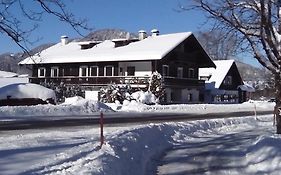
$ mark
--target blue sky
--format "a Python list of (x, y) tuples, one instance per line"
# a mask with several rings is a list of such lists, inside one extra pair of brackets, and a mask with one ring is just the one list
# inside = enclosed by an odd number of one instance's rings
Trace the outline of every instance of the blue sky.
[[(199, 31), (203, 31), (208, 29), (208, 25), (204, 24), (205, 18), (202, 13), (192, 11), (178, 12), (179, 6), (179, 0), (141, 0), (143, 1), (135, 0), (83, 0), (67, 0), (66, 3), (68, 9), (78, 17), (87, 18), (89, 26), (96, 30), (107, 28), (114, 28), (123, 29), (127, 31), (136, 33), (142, 29), (149, 32), (151, 29), (156, 28), (160, 31), (160, 34), (191, 31), (195, 33)], [(80, 37), (69, 25), (47, 15), (41, 23), (38, 29), (32, 34), (31, 38), (35, 40), (40, 37), (40, 40), (29, 47), (31, 48), (35, 47), (43, 43), (55, 43), (59, 41), (61, 35), (66, 35), (72, 38)], [(6, 36), (0, 35), (1, 44), (0, 49), (0, 53), (11, 52), (11, 53), (20, 51), (20, 48), (15, 44)], [(245, 62), (253, 62), (253, 57), (247, 61), (244, 59)], [(83, 32), (85, 35), (89, 32)]]

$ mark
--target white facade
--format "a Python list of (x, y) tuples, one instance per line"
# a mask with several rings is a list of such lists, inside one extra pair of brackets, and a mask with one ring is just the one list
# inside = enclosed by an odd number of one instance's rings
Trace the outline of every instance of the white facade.
[(166, 101), (169, 103), (195, 103), (199, 102), (199, 91), (195, 89), (177, 89), (167, 88), (165, 89), (166, 97)]
[(85, 91), (85, 99), (94, 100), (98, 101), (99, 99), (99, 94), (98, 96), (99, 92), (100, 91)]
[(147, 62), (119, 62), (119, 76), (129, 76), (128, 73), (128, 67), (135, 67), (135, 75), (133, 76), (151, 76), (152, 72), (152, 66), (150, 61), (145, 61)]

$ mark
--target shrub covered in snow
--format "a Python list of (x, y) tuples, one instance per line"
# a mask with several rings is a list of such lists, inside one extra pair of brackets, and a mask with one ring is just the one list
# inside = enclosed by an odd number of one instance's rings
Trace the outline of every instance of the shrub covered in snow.
[(106, 103), (114, 103), (118, 101), (118, 102), (123, 103), (124, 100), (131, 100), (131, 96), (130, 95), (132, 91), (132, 89), (130, 85), (126, 85), (122, 86), (114, 84), (111, 84), (104, 88), (101, 88), (100, 93), (100, 101)]
[(108, 103), (119, 103), (123, 104), (125, 102), (127, 105), (128, 101), (130, 101), (134, 100), (141, 103), (148, 104), (152, 104), (159, 103), (163, 97), (165, 93), (163, 86), (162, 76), (156, 71), (151, 75), (148, 86), (148, 91), (145, 92), (138, 89), (138, 90), (134, 89), (134, 91), (129, 84), (124, 85), (120, 85), (112, 84), (100, 90), (100, 98), (101, 102)]
[(54, 90), (57, 98), (58, 103), (59, 102), (64, 102), (66, 98), (77, 96), (85, 97), (85, 91), (81, 89), (82, 88), (78, 85), (65, 85), (63, 82), (59, 83), (47, 82), (49, 83), (41, 83), (41, 85), (51, 89)]
[(161, 74), (156, 71), (157, 72), (153, 72), (151, 76), (149, 84), (149, 88), (148, 91), (149, 91), (153, 94), (154, 94), (156, 98), (160, 101), (162, 101), (163, 98), (165, 93), (165, 90), (163, 86), (163, 80)]

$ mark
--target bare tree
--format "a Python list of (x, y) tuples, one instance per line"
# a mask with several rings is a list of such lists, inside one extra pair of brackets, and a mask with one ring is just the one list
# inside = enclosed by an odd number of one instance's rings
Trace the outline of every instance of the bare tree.
[(281, 12), (280, 8), (281, 2), (280, 0), (193, 0), (186, 2), (185, 6), (180, 6), (184, 10), (200, 10), (206, 13), (209, 22), (213, 22), (214, 28), (218, 28), (237, 36), (240, 40), (244, 49), (249, 49), (258, 62), (266, 68), (271, 71), (275, 79), (275, 94), (276, 102), (275, 113), (277, 117), (277, 133), (281, 135), (281, 118), (280, 114), (281, 104), (281, 47), (280, 43), (281, 39)]
[(239, 52), (239, 44), (240, 44), (236, 37), (231, 35), (231, 33), (225, 33), (225, 32), (221, 30), (217, 30), (213, 29), (213, 30), (201, 32), (201, 30), (198, 34), (198, 39), (202, 45), (203, 45), (207, 52), (213, 60), (225, 60), (230, 59), (236, 56)]
[(90, 30), (87, 26), (85, 19), (76, 19), (72, 12), (67, 11), (66, 5), (63, 2), (63, 0), (27, 0), (29, 1), (23, 0), (0, 0), (0, 33), (5, 34), (13, 40), (24, 52), (28, 53), (28, 45), (32, 43), (30, 36), (37, 28), (43, 20), (43, 16), (46, 14), (54, 16), (58, 18), (58, 20), (68, 23), (71, 27), (81, 35), (80, 31), (81, 29)]

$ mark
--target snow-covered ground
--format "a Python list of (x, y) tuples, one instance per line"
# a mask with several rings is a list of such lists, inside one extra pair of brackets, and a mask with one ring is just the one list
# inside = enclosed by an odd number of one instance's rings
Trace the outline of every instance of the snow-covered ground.
[(275, 103), (271, 103), (260, 101), (252, 101), (246, 102), (242, 104), (227, 104), (223, 105), (209, 104), (191, 104), (169, 105), (147, 105), (133, 101), (125, 105), (111, 104), (106, 104), (95, 101), (85, 99), (77, 97), (69, 98), (65, 103), (58, 105), (48, 105), (26, 106), (18, 106), (10, 107), (6, 106), (0, 107), (0, 120), (6, 119), (23, 118), (32, 116), (36, 115), (37, 116), (47, 117), (60, 116), (70, 116), (93, 115), (98, 115), (102, 111), (105, 113), (119, 112), (123, 112), (127, 113), (129, 112), (142, 113), (155, 113), (153, 112), (162, 113), (197, 113), (204, 114), (208, 113), (229, 112), (254, 111), (264, 111), (273, 110)]
[[(129, 175), (156, 174), (157, 171), (161, 174), (184, 174), (188, 172), (196, 172), (192, 156), (199, 161), (195, 163), (204, 165), (199, 174), (279, 174), (281, 167), (281, 151), (279, 146), (281, 142), (280, 136), (276, 135), (271, 115), (254, 117), (254, 112), (252, 116), (237, 118), (221, 119), (181, 122), (169, 122), (156, 124), (128, 125), (105, 125), (105, 144), (99, 149), (99, 128), (91, 127), (74, 127), (55, 129), (12, 131), (0, 131), (0, 156), (0, 174), (90, 174)], [(256, 111), (273, 110), (274, 103), (258, 102), (250, 102), (232, 105), (209, 105), (205, 104), (193, 105), (162, 105), (148, 106), (133, 102), (125, 106), (121, 106), (113, 104), (104, 104), (77, 98), (60, 105), (42, 105), (27, 107), (0, 107), (0, 117), (9, 117), (19, 118), (36, 114), (38, 117), (48, 115), (80, 115), (98, 113), (102, 110), (105, 112), (120, 111), (128, 113), (135, 112), (164, 112), (185, 113), (197, 113), (243, 111)], [(215, 157), (211, 153), (206, 160), (199, 156), (190, 154), (190, 150), (202, 151), (206, 153), (208, 150), (216, 153), (219, 147), (224, 147), (223, 142), (232, 139), (234, 135), (241, 136), (241, 146), (232, 146), (229, 151), (221, 152), (222, 160), (230, 158), (231, 162), (221, 169), (212, 169), (208, 165), (215, 161)], [(239, 156), (232, 157), (232, 152)], [(208, 148), (204, 143), (210, 143)], [(210, 140), (216, 141), (214, 145)]]
[[(208, 145), (211, 147), (219, 147), (218, 141), (223, 142), (230, 135), (240, 135), (247, 132), (247, 137), (241, 137), (243, 143), (241, 147), (233, 146), (232, 153), (235, 153), (236, 157), (232, 158), (236, 161), (231, 162), (231, 166), (220, 171), (219, 174), (279, 174), (281, 166), (281, 137), (274, 134), (274, 128), (272, 125), (272, 116), (260, 116), (256, 119), (252, 116), (248, 117), (227, 119), (218, 119), (188, 122), (171, 122), (160, 124), (152, 124), (112, 127), (105, 127), (105, 145), (99, 148), (99, 128), (84, 127), (66, 128), (58, 130), (39, 130), (11, 131), (1, 132), (0, 138), (2, 141), (0, 144), (0, 170), (1, 174), (99, 174), (122, 175), (130, 175), (155, 174), (157, 170), (157, 163), (166, 151), (176, 147), (185, 146), (189, 145), (189, 149), (181, 150), (186, 152), (171, 152), (163, 159), (165, 163), (158, 167), (158, 171), (163, 174), (167, 172), (179, 174), (195, 167), (193, 165), (180, 161), (171, 163), (164, 160), (181, 154), (188, 157), (188, 150), (196, 150), (196, 154), (202, 151), (206, 151), (206, 146), (200, 150), (199, 144), (193, 144), (203, 139), (214, 137), (221, 138), (216, 140), (217, 145)], [(231, 158), (231, 151), (225, 152), (220, 155), (224, 158)], [(202, 164), (213, 163), (210, 160), (201, 158)], [(213, 172), (205, 168), (205, 174), (217, 174), (217, 171)]]

